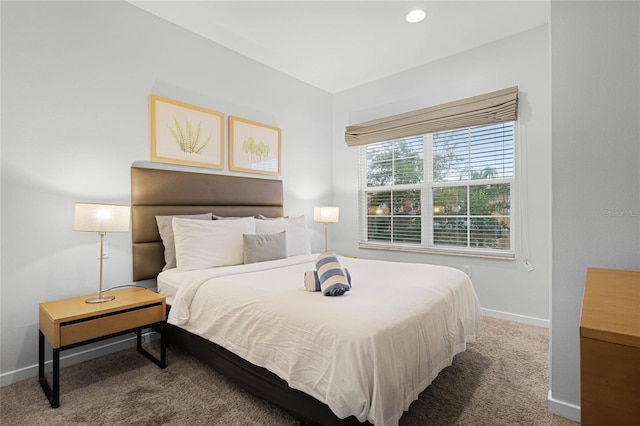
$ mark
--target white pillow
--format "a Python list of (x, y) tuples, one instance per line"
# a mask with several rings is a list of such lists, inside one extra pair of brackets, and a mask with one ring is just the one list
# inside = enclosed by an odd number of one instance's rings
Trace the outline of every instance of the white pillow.
[(166, 270), (176, 268), (176, 259), (174, 237), (172, 225), (172, 221), (173, 217), (177, 217), (184, 218), (202, 220), (212, 220), (212, 213), (203, 213), (205, 214), (187, 215), (156, 216), (157, 225), (164, 247), (165, 265), (162, 271)]
[(233, 220), (240, 219), (248, 217), (254, 217), (252, 216), (224, 216), (212, 215), (213, 220)]
[(279, 218), (263, 220), (259, 219), (255, 219), (256, 234), (271, 234), (286, 231), (286, 239), (287, 257), (291, 256), (311, 253), (311, 247), (309, 234), (303, 214), (302, 216), (290, 218)]
[(233, 220), (203, 221), (178, 218), (173, 218), (173, 226), (175, 242), (177, 266), (178, 270), (196, 270), (222, 266), (243, 264), (243, 234), (255, 234), (255, 220), (251, 217), (239, 219)]
[(257, 217), (258, 219), (269, 220), (280, 219), (285, 218), (285, 219), (289, 218), (289, 216), (275, 217), (267, 217), (261, 214), (258, 214)]

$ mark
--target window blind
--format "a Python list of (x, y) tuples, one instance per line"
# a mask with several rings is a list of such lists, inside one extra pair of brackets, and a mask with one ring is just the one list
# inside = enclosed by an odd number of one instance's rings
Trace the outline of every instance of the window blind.
[(347, 126), (345, 134), (345, 141), (348, 146), (355, 146), (396, 139), (422, 134), (433, 133), (446, 130), (512, 121), (517, 120), (517, 108), (518, 86), (477, 96), (422, 109), (382, 118), (358, 124)]
[(437, 133), (433, 135), (433, 152), (435, 163), (433, 170), (433, 181), (450, 181), (504, 178), (513, 178), (513, 125), (509, 123), (500, 123), (494, 125), (450, 130)]
[(476, 255), (511, 256), (513, 252), (511, 187), (515, 180), (514, 165), (514, 122), (501, 123), (455, 129), (368, 144), (360, 147), (360, 161), (359, 198), (360, 212), (359, 227), (361, 247), (398, 250), (423, 251)]

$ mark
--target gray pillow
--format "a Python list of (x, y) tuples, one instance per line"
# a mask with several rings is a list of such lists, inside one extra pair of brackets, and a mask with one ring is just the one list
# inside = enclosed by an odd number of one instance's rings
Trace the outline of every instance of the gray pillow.
[(205, 214), (187, 215), (156, 216), (157, 225), (164, 247), (165, 266), (163, 267), (163, 271), (174, 268), (176, 268), (176, 257), (174, 235), (172, 224), (173, 217), (201, 220), (212, 220), (212, 213), (203, 213)]
[(286, 231), (282, 231), (274, 234), (243, 234), (243, 245), (244, 263), (246, 264), (287, 258), (286, 243)]

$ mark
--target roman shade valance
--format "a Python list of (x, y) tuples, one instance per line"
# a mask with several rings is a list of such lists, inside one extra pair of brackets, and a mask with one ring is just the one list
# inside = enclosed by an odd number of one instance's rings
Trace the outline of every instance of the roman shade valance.
[(347, 126), (345, 134), (345, 141), (348, 146), (356, 146), (445, 130), (511, 121), (515, 121), (517, 117), (517, 108), (518, 86), (481, 95), (434, 106), (353, 125)]

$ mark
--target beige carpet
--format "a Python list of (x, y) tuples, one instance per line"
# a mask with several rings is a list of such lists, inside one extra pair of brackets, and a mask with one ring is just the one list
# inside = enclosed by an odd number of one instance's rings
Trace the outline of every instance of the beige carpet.
[[(131, 349), (61, 369), (60, 408), (52, 410), (35, 377), (3, 388), (0, 394), (1, 425), (8, 425), (237, 425), (297, 425), (296, 421), (275, 407), (245, 392), (205, 365), (172, 346), (167, 353), (169, 366), (163, 371)], [(577, 425), (573, 422), (547, 413), (548, 371), (548, 329), (485, 317), (476, 343), (469, 345), (466, 352), (456, 356), (452, 366), (444, 370), (410, 407), (401, 420), (400, 425)]]

